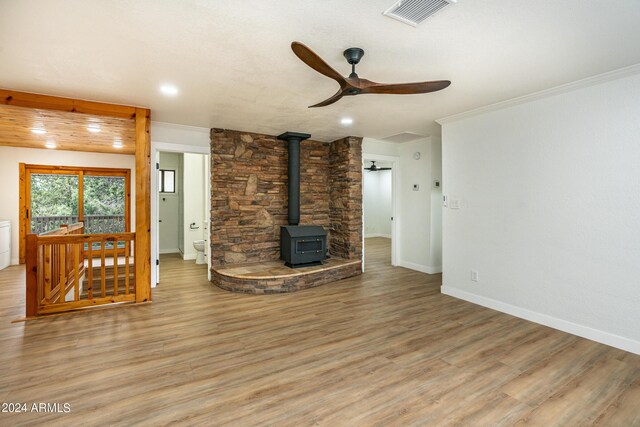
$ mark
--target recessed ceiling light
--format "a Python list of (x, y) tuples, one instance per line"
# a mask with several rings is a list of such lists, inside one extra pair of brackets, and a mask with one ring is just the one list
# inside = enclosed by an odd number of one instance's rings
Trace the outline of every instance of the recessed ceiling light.
[(122, 148), (123, 146), (123, 145), (122, 141), (118, 140), (115, 140), (112, 145), (115, 148)]
[(97, 133), (101, 131), (101, 129), (99, 125), (95, 124), (90, 124), (87, 128), (88, 131), (93, 133)]
[(164, 95), (169, 96), (176, 96), (178, 93), (178, 88), (175, 86), (167, 84), (160, 86), (160, 90)]
[(348, 117), (346, 117), (341, 119), (341, 124), (344, 125), (351, 125), (353, 123), (353, 119)]
[(47, 141), (45, 145), (45, 147), (51, 149), (55, 149), (56, 147), (56, 146), (55, 142), (51, 141)]
[(42, 128), (33, 128), (32, 127), (31, 132), (38, 135), (42, 135), (46, 134), (46, 130)]

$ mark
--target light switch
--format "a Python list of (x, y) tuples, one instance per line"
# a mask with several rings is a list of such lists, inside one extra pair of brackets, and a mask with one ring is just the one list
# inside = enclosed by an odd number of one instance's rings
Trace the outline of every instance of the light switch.
[(419, 191), (419, 184), (413, 184), (413, 191)]

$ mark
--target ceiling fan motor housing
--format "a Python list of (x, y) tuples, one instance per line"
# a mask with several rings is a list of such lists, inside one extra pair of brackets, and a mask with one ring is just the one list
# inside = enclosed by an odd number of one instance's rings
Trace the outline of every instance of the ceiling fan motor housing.
[(346, 49), (343, 53), (344, 56), (350, 65), (358, 64), (364, 54), (364, 50), (360, 48), (357, 48), (354, 47)]

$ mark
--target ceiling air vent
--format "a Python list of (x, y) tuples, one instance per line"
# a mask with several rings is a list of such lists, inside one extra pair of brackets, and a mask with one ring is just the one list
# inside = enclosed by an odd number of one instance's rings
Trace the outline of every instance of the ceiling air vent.
[(399, 143), (407, 142), (423, 138), (427, 136), (411, 132), (406, 131), (401, 133), (383, 138), (381, 139), (384, 141)]
[(447, 6), (458, 1), (456, 0), (400, 0), (382, 14), (390, 17), (415, 27), (423, 21)]

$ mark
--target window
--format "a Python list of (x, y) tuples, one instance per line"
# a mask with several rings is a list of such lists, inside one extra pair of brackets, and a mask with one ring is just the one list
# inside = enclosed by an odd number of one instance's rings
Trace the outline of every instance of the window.
[(24, 261), (26, 233), (40, 234), (57, 228), (62, 224), (70, 225), (79, 222), (84, 222), (84, 234), (112, 234), (130, 231), (130, 170), (126, 169), (37, 165), (20, 163), (20, 261)]
[(175, 193), (175, 170), (164, 170), (160, 169), (159, 172), (159, 192), (164, 193)]

